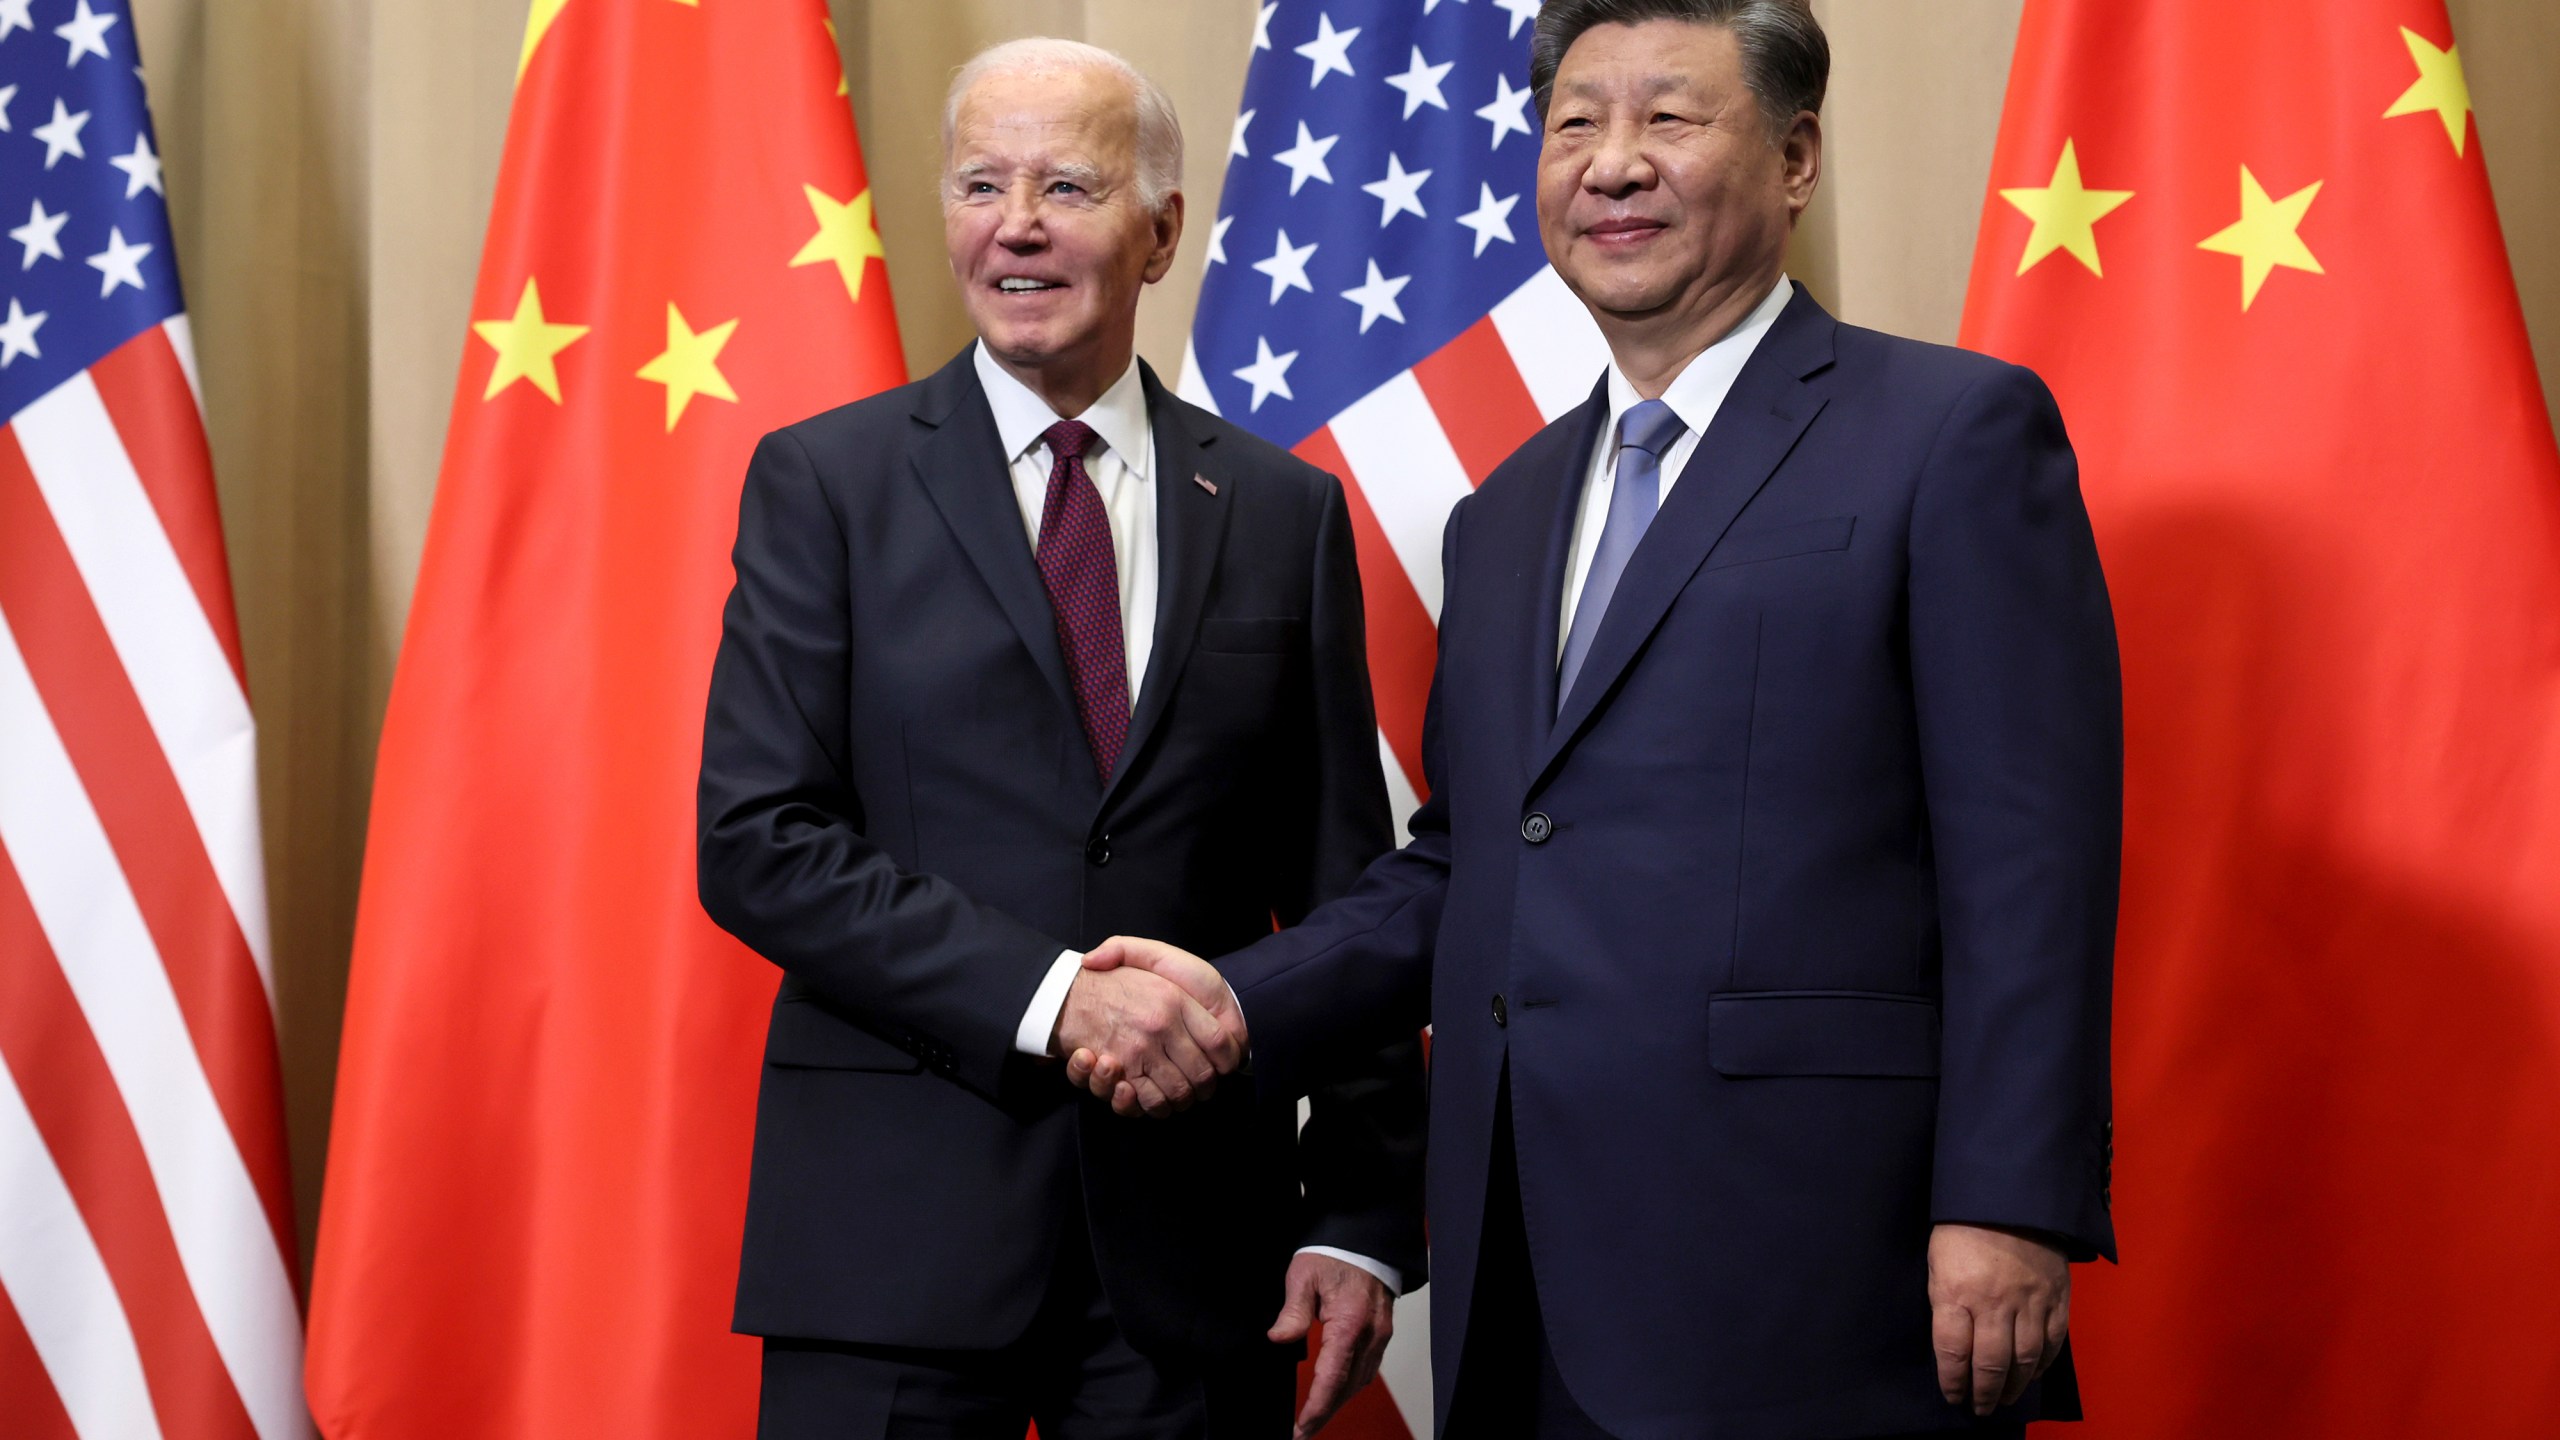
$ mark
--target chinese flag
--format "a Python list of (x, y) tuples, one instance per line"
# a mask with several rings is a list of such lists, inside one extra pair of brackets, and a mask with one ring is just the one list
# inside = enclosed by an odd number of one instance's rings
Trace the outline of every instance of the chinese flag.
[(424, 561), (380, 748), (314, 1280), (307, 1394), (333, 1440), (599, 1436), (680, 1440), (752, 1435), (758, 1346), (728, 1333), (761, 1042), (777, 972), (712, 926), (696, 902), (691, 814), (702, 715), (744, 465), (760, 433), (905, 378), (867, 183), (822, 0), (745, 4), (534, 0)]
[(2121, 629), (2127, 693), (2127, 835), (2116, 988), (2116, 1200), (2124, 1265), (2085, 1272), (2074, 1319), (2094, 1440), (2104, 1437), (2545, 1437), (2560, 1420), (2560, 793), (2560, 475), (2444, 0), (2028, 0), (1971, 283), (1964, 342), (2036, 368), (2055, 389), (2077, 448)]

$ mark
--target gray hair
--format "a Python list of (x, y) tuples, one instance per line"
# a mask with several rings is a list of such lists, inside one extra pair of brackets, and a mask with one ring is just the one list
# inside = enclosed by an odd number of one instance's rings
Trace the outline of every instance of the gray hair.
[(1745, 79), (1767, 118), (1773, 141), (1782, 140), (1800, 112), (1819, 112), (1827, 89), (1830, 55), (1827, 38), (1806, 0), (1545, 0), (1532, 33), (1531, 87), (1540, 116), (1547, 112), (1556, 72), (1566, 52), (1586, 31), (1603, 24), (1635, 25), (1660, 18), (1723, 26), (1733, 33), (1739, 45)]
[(1150, 211), (1160, 211), (1167, 197), (1179, 188), (1183, 161), (1183, 137), (1175, 106), (1162, 88), (1117, 53), (1080, 41), (1050, 37), (1031, 37), (1002, 42), (981, 51), (956, 70), (946, 95), (941, 132), (946, 166), (952, 149), (960, 104), (965, 94), (981, 80), (996, 73), (1094, 69), (1114, 74), (1130, 82), (1136, 114), (1136, 188), (1141, 204)]

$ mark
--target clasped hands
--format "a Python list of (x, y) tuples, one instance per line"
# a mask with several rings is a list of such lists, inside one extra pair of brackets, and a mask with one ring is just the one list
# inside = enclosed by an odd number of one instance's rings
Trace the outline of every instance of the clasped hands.
[(1061, 1009), (1055, 1035), (1055, 1051), (1066, 1057), (1068, 1079), (1111, 1103), (1117, 1114), (1164, 1118), (1208, 1097), (1220, 1078), (1243, 1064), (1250, 1043), (1244, 1020), (1225, 981), (1207, 961), (1171, 945), (1129, 937), (1114, 937), (1087, 955)]

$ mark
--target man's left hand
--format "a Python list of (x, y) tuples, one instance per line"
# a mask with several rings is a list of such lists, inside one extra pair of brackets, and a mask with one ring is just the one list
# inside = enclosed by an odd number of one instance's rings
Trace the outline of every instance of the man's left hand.
[(2015, 1401), (2058, 1357), (2067, 1334), (2070, 1276), (2064, 1254), (2044, 1242), (2016, 1232), (1963, 1224), (1939, 1224), (1933, 1228), (1928, 1253), (1928, 1288), (1932, 1314), (1932, 1338), (1941, 1390), (1951, 1404), (1967, 1406), (1979, 1417)]
[(1304, 1252), (1295, 1256), (1286, 1274), (1284, 1304), (1267, 1336), (1277, 1344), (1303, 1340), (1313, 1322), (1322, 1324), (1321, 1345), (1309, 1394), (1297, 1420), (1293, 1440), (1305, 1440), (1323, 1427), (1352, 1395), (1374, 1378), (1393, 1330), (1394, 1296), (1378, 1278), (1359, 1267), (1330, 1256)]

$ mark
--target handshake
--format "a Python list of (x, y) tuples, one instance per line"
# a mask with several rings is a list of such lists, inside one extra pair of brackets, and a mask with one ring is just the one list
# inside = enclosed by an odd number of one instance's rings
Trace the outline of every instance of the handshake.
[(1212, 1094), (1218, 1078), (1239, 1069), (1248, 1053), (1248, 1030), (1230, 989), (1214, 967), (1190, 952), (1156, 941), (1116, 936), (1086, 955), (1060, 1011), (1052, 1048), (1067, 1059), (1067, 1079), (1110, 1103), (1117, 1114), (1165, 1118)]

